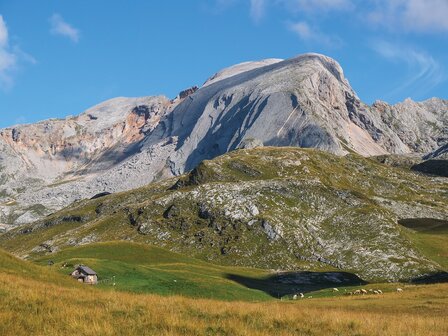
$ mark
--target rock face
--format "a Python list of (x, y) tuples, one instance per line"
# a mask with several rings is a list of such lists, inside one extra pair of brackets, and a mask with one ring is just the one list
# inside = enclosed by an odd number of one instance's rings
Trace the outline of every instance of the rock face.
[(138, 146), (153, 130), (174, 105), (165, 97), (144, 97), (142, 98), (116, 98), (98, 105), (86, 111), (77, 117), (71, 117), (61, 120), (48, 120), (36, 124), (19, 126), (0, 130), (0, 223), (21, 223), (28, 222), (70, 203), (77, 198), (88, 197), (103, 191), (108, 191), (107, 184), (97, 184), (96, 179), (110, 168), (119, 165), (139, 151)]
[(448, 143), (446, 143), (446, 144), (442, 146), (434, 151), (424, 156), (423, 159), (427, 160), (432, 159), (439, 159), (448, 160)]
[(446, 143), (448, 138), (448, 102), (440, 99), (432, 99), (418, 104), (409, 100), (393, 106), (379, 101), (371, 106), (362, 103), (347, 81), (339, 64), (331, 58), (316, 54), (306, 54), (287, 60), (272, 59), (258, 62), (248, 62), (225, 69), (212, 76), (200, 89), (193, 87), (183, 91), (173, 100), (163, 97), (119, 98), (97, 105), (78, 116), (0, 130), (0, 224), (17, 224), (29, 222), (82, 198), (89, 198), (101, 192), (113, 192), (132, 189), (162, 178), (180, 174), (195, 168), (203, 159), (210, 159), (234, 149), (244, 147), (256, 138), (256, 145), (312, 147), (343, 155), (353, 151), (365, 156), (386, 154), (419, 153), (424, 154), (435, 150)]

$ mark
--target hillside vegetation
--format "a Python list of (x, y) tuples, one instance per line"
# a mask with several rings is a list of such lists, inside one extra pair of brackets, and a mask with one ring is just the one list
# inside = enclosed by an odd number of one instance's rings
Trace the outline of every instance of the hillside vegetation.
[[(346, 271), (368, 281), (394, 281), (415, 279), (446, 271), (447, 234), (438, 232), (431, 236), (400, 224), (399, 221), (424, 218), (446, 222), (448, 217), (448, 185), (445, 178), (424, 176), (402, 169), (389, 167), (354, 154), (341, 157), (312, 149), (266, 147), (249, 150), (234, 151), (210, 161), (204, 161), (188, 175), (152, 184), (129, 192), (119, 193), (96, 199), (80, 201), (34, 224), (21, 227), (0, 236), (0, 245), (13, 253), (31, 258), (49, 255), (69, 247), (103, 241), (124, 240), (150, 244), (223, 265), (236, 265), (269, 269), (297, 271)], [(432, 249), (431, 242), (438, 242)]]
[(226, 300), (268, 300), (273, 298), (270, 294), (262, 290), (251, 289), (230, 279), (232, 275), (242, 277), (263, 283), (264, 279), (266, 290), (269, 286), (277, 288), (279, 294), (283, 295), (294, 290), (290, 286), (267, 280), (269, 272), (265, 270), (219, 266), (175, 253), (156, 247), (126, 242), (111, 242), (107, 243), (99, 243), (67, 249), (53, 255), (35, 260), (44, 267), (51, 261), (51, 268), (66, 276), (76, 265), (81, 264), (87, 265), (95, 270), (99, 276), (99, 288), (144, 293), (154, 293), (164, 295), (180, 295), (198, 298), (210, 298)]
[[(259, 301), (271, 300), (275, 298), (290, 297), (299, 292), (321, 296), (327, 294), (343, 294), (343, 289), (352, 290), (352, 286), (358, 286), (364, 282), (357, 277), (348, 273), (334, 271), (320, 272), (275, 272), (253, 268), (248, 268), (216, 265), (151, 246), (127, 242), (109, 242), (107, 243), (97, 243), (73, 248), (69, 248), (45, 257), (37, 258), (36, 263), (56, 271), (65, 276), (73, 270), (75, 265), (82, 264), (90, 266), (99, 274), (99, 288), (126, 291), (140, 293), (148, 293), (166, 295), (180, 295), (198, 298), (210, 298), (224, 300), (236, 300)], [(341, 293), (332, 293), (330, 289), (336, 286), (341, 287)], [(383, 286), (384, 291), (391, 290)]]
[(415, 335), (436, 336), (448, 334), (448, 324), (446, 320), (448, 296), (448, 285), (406, 286), (403, 293), (386, 293), (381, 296), (348, 297), (309, 299), (261, 303), (237, 302), (226, 302), (213, 300), (193, 299), (177, 296), (166, 297), (154, 295), (133, 294), (114, 291), (103, 291), (98, 288), (82, 285), (66, 276), (60, 275), (51, 268), (29, 264), (0, 251), (0, 334), (5, 336), (38, 335), (65, 335), (72, 334), (95, 335), (267, 335), (391, 335)]

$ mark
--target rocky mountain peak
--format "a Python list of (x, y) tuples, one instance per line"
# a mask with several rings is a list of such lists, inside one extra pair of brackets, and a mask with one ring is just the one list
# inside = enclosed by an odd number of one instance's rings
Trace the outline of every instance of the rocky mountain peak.
[(271, 58), (259, 61), (254, 61), (244, 62), (221, 70), (206, 80), (202, 87), (204, 87), (221, 80), (252, 70), (262, 67), (270, 65), (283, 61), (282, 59)]
[[(395, 105), (377, 101), (371, 107), (362, 102), (351, 87), (339, 63), (328, 56), (311, 53), (285, 60), (273, 59), (243, 63), (221, 70), (207, 80), (202, 87), (192, 87), (181, 92), (176, 99), (170, 100), (164, 96), (133, 98), (115, 98), (99, 104), (77, 116), (0, 130), (0, 222), (21, 223), (28, 221), (68, 204), (76, 199), (90, 197), (101, 192), (114, 192), (138, 187), (153, 181), (190, 171), (202, 161), (251, 144), (262, 146), (286, 146), (315, 148), (341, 155), (353, 152), (366, 156), (386, 154), (416, 153), (421, 156), (434, 151), (448, 142), (448, 101), (434, 98), (419, 104), (409, 100)], [(30, 207), (40, 203), (39, 213)], [(14, 206), (2, 206), (8, 202), (13, 202)]]
[(291, 59), (292, 62), (296, 61), (300, 62), (304, 60), (309, 60), (318, 64), (320, 63), (327, 70), (338, 80), (347, 84), (342, 67), (340, 65), (337, 61), (330, 57), (321, 54), (315, 53), (309, 53), (301, 55)]

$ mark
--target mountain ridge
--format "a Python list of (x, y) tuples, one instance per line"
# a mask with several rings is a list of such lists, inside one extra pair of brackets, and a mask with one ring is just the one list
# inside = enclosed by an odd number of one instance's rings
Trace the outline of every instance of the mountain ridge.
[(202, 87), (188, 89), (173, 100), (163, 96), (135, 98), (117, 98), (96, 105), (78, 116), (0, 130), (0, 223), (15, 224), (31, 222), (78, 199), (87, 198), (104, 191), (113, 192), (132, 189), (160, 179), (182, 174), (194, 168), (204, 159), (210, 159), (242, 146), (248, 141), (271, 146), (291, 146), (319, 148), (341, 155), (354, 151), (364, 155), (418, 153), (422, 156), (443, 146), (448, 140), (448, 100), (433, 99), (420, 103), (408, 101), (395, 105), (377, 102), (370, 106), (362, 103), (347, 81), (339, 64), (329, 57), (317, 54), (306, 54), (287, 60), (274, 59), (240, 64), (220, 71), (208, 79)]

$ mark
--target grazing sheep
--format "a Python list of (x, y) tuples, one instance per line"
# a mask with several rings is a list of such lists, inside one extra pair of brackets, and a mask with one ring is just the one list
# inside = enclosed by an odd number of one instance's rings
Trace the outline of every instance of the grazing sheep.
[(379, 289), (377, 290), (379, 294), (383, 294), (382, 290)]
[(353, 293), (351, 292), (345, 292), (344, 295), (353, 295)]
[(294, 294), (293, 296), (293, 300), (297, 300), (298, 297), (297, 294)]
[(361, 292), (363, 295), (368, 293), (367, 290), (363, 289), (361, 289)]
[(312, 296), (308, 296), (308, 299), (314, 298)]
[(401, 288), (397, 288), (397, 290), (395, 291), (399, 292), (403, 292), (403, 289)]
[(373, 292), (374, 290), (373, 289), (369, 289), (369, 292)]
[(359, 290), (355, 290), (354, 293), (356, 295), (357, 295), (361, 294), (361, 290), (357, 289)]
[(332, 291), (335, 292), (339, 292), (338, 288), (333, 288)]
[(376, 290), (374, 290), (373, 293), (376, 294), (381, 294)]
[(303, 293), (299, 293), (300, 298), (304, 298), (304, 294)]

